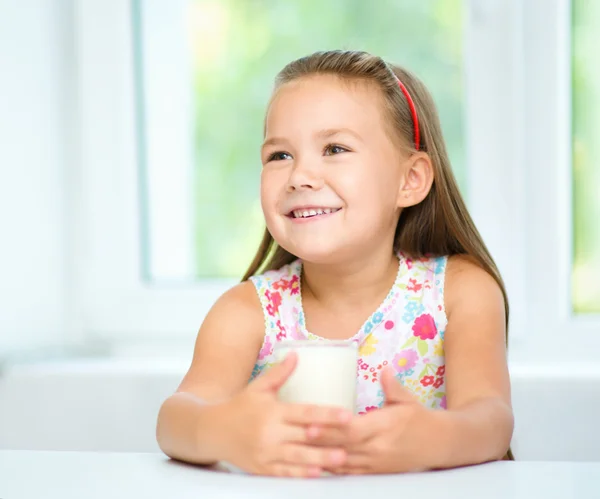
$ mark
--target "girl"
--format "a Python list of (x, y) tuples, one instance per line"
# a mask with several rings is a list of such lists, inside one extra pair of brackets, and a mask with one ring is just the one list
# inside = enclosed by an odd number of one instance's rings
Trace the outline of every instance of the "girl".
[[(223, 460), (251, 473), (294, 476), (317, 476), (326, 471), (336, 473), (390, 473), (460, 466), (503, 458), (509, 446), (513, 425), (505, 338), (509, 310), (502, 279), (468, 213), (453, 177), (434, 103), (422, 83), (406, 71), (365, 52), (333, 51), (314, 54), (288, 64), (277, 77), (275, 89), (267, 110), (262, 151), (261, 201), (267, 227), (263, 241), (242, 283), (225, 293), (216, 303), (200, 327), (192, 364), (176, 393), (164, 402), (158, 417), (157, 438), (162, 451), (174, 458), (203, 465)], [(280, 364), (273, 364), (273, 344), (283, 339), (342, 340), (359, 342), (356, 415), (337, 408), (278, 403), (277, 391), (294, 369), (296, 358), (292, 355)]]

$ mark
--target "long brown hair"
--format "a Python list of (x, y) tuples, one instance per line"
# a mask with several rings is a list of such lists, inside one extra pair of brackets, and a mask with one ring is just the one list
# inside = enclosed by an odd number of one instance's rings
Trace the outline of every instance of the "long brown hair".
[[(420, 151), (428, 153), (433, 167), (434, 181), (426, 198), (419, 204), (403, 209), (396, 230), (394, 244), (395, 249), (415, 258), (430, 256), (468, 255), (496, 280), (503, 293), (506, 313), (506, 323), (508, 324), (508, 300), (503, 280), (465, 205), (452, 170), (435, 104), (429, 92), (420, 80), (404, 68), (387, 63), (379, 57), (361, 51), (329, 51), (316, 53), (291, 62), (280, 71), (275, 80), (275, 92), (284, 84), (302, 77), (319, 74), (333, 74), (346, 81), (372, 81), (381, 90), (392, 131), (404, 146), (414, 148), (413, 138), (414, 134), (413, 123), (408, 103), (398, 86), (396, 77), (404, 84), (413, 99), (419, 119), (421, 142)], [(298, 258), (277, 244), (267, 228), (257, 252), (242, 280), (246, 280), (257, 272), (280, 268)]]
[[(399, 88), (397, 78), (403, 83), (413, 100), (419, 120), (421, 143), (419, 150), (428, 154), (433, 167), (434, 179), (430, 192), (422, 202), (402, 210), (395, 233), (394, 249), (415, 258), (430, 256), (468, 255), (484, 270), (492, 276), (501, 289), (504, 298), (507, 342), (508, 336), (509, 305), (505, 285), (498, 269), (472, 219), (461, 195), (451, 167), (435, 103), (423, 83), (406, 69), (387, 63), (379, 57), (361, 51), (329, 51), (315, 53), (289, 63), (276, 77), (274, 93), (283, 85), (299, 78), (319, 74), (333, 74), (345, 81), (367, 81), (377, 85), (383, 96), (392, 136), (404, 147), (414, 149), (414, 132), (412, 116), (406, 99)], [(297, 257), (278, 245), (266, 228), (260, 246), (250, 266), (243, 277), (243, 281), (260, 271), (272, 270), (294, 261)], [(504, 459), (514, 459), (510, 448)]]

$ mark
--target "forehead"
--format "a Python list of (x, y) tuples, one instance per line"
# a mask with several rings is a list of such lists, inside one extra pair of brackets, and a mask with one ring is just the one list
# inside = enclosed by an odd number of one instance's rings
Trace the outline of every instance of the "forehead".
[(382, 95), (373, 83), (358, 80), (348, 81), (333, 75), (311, 75), (294, 80), (283, 85), (276, 91), (268, 108), (265, 125), (265, 137), (274, 134), (290, 134), (315, 130), (342, 128), (349, 128), (364, 136), (382, 129), (384, 124)]

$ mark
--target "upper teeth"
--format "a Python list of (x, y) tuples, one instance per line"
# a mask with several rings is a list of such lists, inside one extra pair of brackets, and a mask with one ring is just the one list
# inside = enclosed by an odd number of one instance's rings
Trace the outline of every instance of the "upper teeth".
[(295, 218), (301, 218), (313, 216), (318, 215), (329, 214), (338, 210), (335, 208), (314, 208), (316, 209), (300, 210), (293, 210), (293, 214)]

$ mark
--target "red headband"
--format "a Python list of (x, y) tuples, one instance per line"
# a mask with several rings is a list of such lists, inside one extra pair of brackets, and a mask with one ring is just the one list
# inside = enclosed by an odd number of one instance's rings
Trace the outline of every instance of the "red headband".
[(403, 83), (396, 77), (397, 82), (407, 101), (409, 106), (414, 126), (414, 142), (415, 148), (418, 152), (420, 149), (420, 138), (419, 125), (418, 118), (415, 105), (407, 89)]

